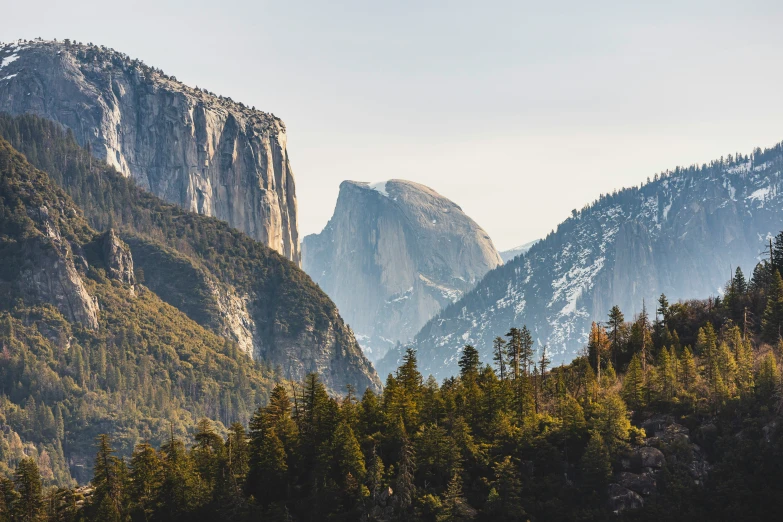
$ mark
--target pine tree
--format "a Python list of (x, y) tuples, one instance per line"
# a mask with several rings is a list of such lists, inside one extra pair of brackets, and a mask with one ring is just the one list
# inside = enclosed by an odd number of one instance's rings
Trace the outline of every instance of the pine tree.
[(621, 342), (623, 334), (622, 331), (625, 319), (620, 309), (617, 305), (614, 305), (609, 312), (609, 334), (611, 345), (611, 357), (613, 365), (617, 367), (619, 356), (622, 351)]
[(693, 354), (690, 347), (686, 346), (681, 357), (680, 365), (681, 369), (680, 374), (680, 379), (683, 389), (688, 392), (692, 391), (695, 384), (696, 383), (697, 371), (696, 365)]
[(396, 506), (398, 514), (403, 518), (407, 518), (407, 515), (413, 503), (415, 494), (414, 476), (415, 470), (415, 459), (413, 447), (408, 438), (401, 420), (400, 421), (401, 440), (400, 455), (394, 489), (397, 501)]
[(495, 479), (491, 485), (494, 495), (490, 493), (488, 512), (492, 520), (503, 521), (514, 521), (525, 520), (526, 514), (522, 504), (521, 495), (522, 486), (518, 470), (516, 466), (508, 455), (494, 465), (493, 470)]
[(770, 342), (775, 342), (783, 336), (781, 329), (783, 326), (783, 280), (778, 270), (774, 270), (767, 295), (767, 302), (762, 319), (762, 329), (764, 338)]
[(21, 460), (18, 464), (14, 476), (14, 484), (18, 495), (12, 509), (12, 520), (15, 522), (37, 522), (43, 511), (43, 501), (41, 480), (38, 467), (34, 458), (30, 457)]
[(506, 347), (506, 343), (504, 339), (500, 337), (496, 337), (493, 342), (493, 361), (496, 363), (501, 381), (505, 380)]
[(461, 479), (455, 471), (444, 494), (442, 500), (441, 508), (436, 518), (436, 522), (447, 522), (469, 520), (473, 519), (477, 512), (469, 505), (463, 494)]
[(340, 478), (344, 480), (349, 474), (354, 479), (360, 483), (364, 482), (366, 471), (364, 458), (359, 444), (355, 436), (353, 431), (344, 419), (338, 426), (334, 435), (335, 445), (334, 454), (338, 469)]
[(509, 339), (506, 345), (507, 354), (511, 367), (513, 371), (514, 379), (518, 379), (520, 374), (520, 367), (524, 364), (521, 359), (522, 353), (522, 345), (521, 332), (517, 327), (512, 327), (506, 335)]
[(756, 390), (759, 397), (765, 400), (770, 399), (776, 393), (779, 383), (779, 375), (777, 365), (774, 354), (770, 352), (763, 359), (756, 378)]
[(480, 360), (478, 351), (472, 345), (465, 345), (458, 363), (460, 370), (461, 376), (463, 379), (468, 378), (474, 378), (478, 375), (478, 371), (480, 366)]
[(157, 507), (156, 503), (163, 480), (163, 465), (156, 451), (149, 443), (145, 441), (138, 445), (131, 456), (129, 492), (134, 514), (143, 520), (149, 520)]
[(524, 373), (529, 374), (529, 369), (533, 362), (533, 357), (534, 353), (533, 348), (534, 344), (531, 333), (526, 325), (524, 325), (520, 331), (520, 364), (522, 365)]
[(608, 483), (612, 472), (611, 462), (609, 453), (602, 437), (599, 432), (593, 431), (584, 454), (580, 462), (580, 468), (582, 479), (583, 489), (598, 493), (602, 492)]
[(641, 367), (640, 359), (638, 354), (634, 354), (629, 365), (623, 381), (622, 390), (622, 394), (623, 398), (633, 410), (637, 410), (644, 406), (644, 388), (645, 382)]
[(13, 514), (13, 509), (18, 499), (19, 495), (15, 488), (14, 482), (0, 475), (0, 522), (12, 522), (14, 513)]
[(112, 522), (124, 520), (125, 516), (124, 496), (125, 468), (123, 462), (115, 456), (108, 435), (103, 434), (98, 437), (97, 445), (98, 449), (95, 460), (93, 481), (94, 491), (91, 501), (92, 509), (97, 519)]

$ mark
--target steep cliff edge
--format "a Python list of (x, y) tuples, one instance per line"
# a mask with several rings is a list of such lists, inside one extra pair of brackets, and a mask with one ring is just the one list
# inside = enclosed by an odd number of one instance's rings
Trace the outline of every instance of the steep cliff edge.
[(303, 268), (336, 303), (342, 316), (353, 329), (371, 358), (377, 359), (398, 342), (407, 342), (430, 317), (471, 289), (484, 274), (502, 262), (487, 234), (454, 203), (425, 186), (404, 180), (391, 180), (377, 184), (349, 181), (342, 182), (334, 214), (322, 232), (305, 237), (303, 245)]
[(15, 114), (32, 113), (58, 122), (72, 130), (78, 142), (126, 176), (133, 177), (141, 187), (185, 209), (218, 218), (243, 231), (296, 263), (300, 262), (295, 186), (287, 151), (285, 124), (278, 118), (196, 88), (185, 86), (174, 78), (125, 55), (101, 46), (75, 44), (66, 42), (30, 41), (19, 44), (0, 45), (0, 111)]
[(325, 384), (335, 392), (344, 392), (348, 383), (361, 393), (368, 387), (380, 390), (380, 380), (331, 300), (300, 268), (274, 251), (219, 220), (183, 210), (137, 187), (133, 179), (126, 178), (104, 162), (94, 159), (55, 123), (28, 115), (16, 117), (0, 114), (0, 134), (35, 163), (45, 167), (51, 179), (62, 187), (81, 209), (88, 224), (96, 230), (112, 230), (84, 246), (85, 255), (114, 279), (132, 285), (137, 273), (142, 284), (202, 326), (236, 344), (238, 348), (269, 368), (279, 369), (284, 378), (301, 380), (310, 372), (319, 371)]
[[(491, 360), (492, 339), (505, 334), (511, 326), (527, 325), (533, 334), (536, 351), (547, 345), (549, 355), (557, 363), (570, 360), (586, 343), (592, 321), (605, 322), (608, 309), (617, 304), (628, 318), (641, 311), (644, 300), (651, 314), (657, 297), (664, 292), (670, 301), (719, 295), (737, 265), (749, 275), (765, 250), (768, 239), (783, 227), (783, 147), (779, 145), (767, 150), (758, 149), (751, 155), (730, 156), (700, 167), (679, 168), (665, 172), (647, 184), (606, 195), (571, 216), (528, 251), (487, 274), (472, 292), (439, 314), (420, 330), (415, 340), (422, 371), (441, 378), (458, 373), (457, 363), (462, 346), (470, 343), (480, 350), (483, 361)], [(381, 373), (396, 365), (400, 353), (392, 353), (376, 365)]]

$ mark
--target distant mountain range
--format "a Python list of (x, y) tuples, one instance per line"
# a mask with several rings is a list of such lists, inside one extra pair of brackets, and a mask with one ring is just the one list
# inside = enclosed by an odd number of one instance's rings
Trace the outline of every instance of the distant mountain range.
[(303, 245), (303, 267), (336, 303), (342, 316), (353, 329), (370, 358), (376, 360), (398, 343), (406, 343), (439, 310), (455, 301), (468, 291), (491, 269), (501, 264), (501, 260), (486, 232), (454, 203), (426, 186), (403, 180), (390, 180), (376, 184), (348, 181), (342, 182), (334, 214), (322, 232), (305, 237)]
[(527, 252), (532, 246), (536, 244), (540, 240), (534, 240), (521, 245), (516, 247), (499, 253), (504, 264), (511, 260), (518, 256)]
[[(457, 362), (462, 346), (470, 343), (479, 349), (483, 360), (491, 360), (491, 340), (506, 333), (511, 326), (529, 326), (539, 351), (545, 345), (554, 362), (569, 361), (585, 345), (592, 321), (606, 322), (605, 312), (617, 304), (629, 316), (640, 311), (644, 303), (653, 314), (657, 297), (663, 292), (671, 300), (717, 296), (738, 264), (746, 273), (751, 272), (767, 246), (768, 238), (783, 228), (783, 153), (779, 144), (771, 149), (754, 151), (753, 155), (733, 155), (705, 165), (667, 171), (643, 186), (601, 196), (596, 202), (576, 212), (527, 252), (488, 273), (474, 289), (428, 322), (413, 340), (423, 372), (442, 378), (457, 373)], [(376, 365), (382, 375), (395, 367), (400, 351), (392, 351)]]

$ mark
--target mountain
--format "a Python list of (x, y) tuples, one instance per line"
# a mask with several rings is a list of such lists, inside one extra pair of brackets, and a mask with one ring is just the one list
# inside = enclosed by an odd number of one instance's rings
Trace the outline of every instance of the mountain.
[(322, 232), (305, 237), (303, 244), (303, 267), (336, 303), (342, 315), (354, 330), (371, 357), (377, 359), (398, 342), (407, 342), (441, 308), (453, 302), (475, 285), (487, 271), (502, 263), (488, 235), (454, 203), (428, 187), (405, 180), (391, 180), (373, 185), (362, 182), (346, 181), (341, 184), (334, 214)]
[(505, 251), (501, 251), (499, 254), (503, 262), (506, 263), (516, 257), (527, 252), (531, 247), (540, 240), (534, 240), (521, 245), (516, 247)]
[[(549, 356), (556, 362), (570, 361), (587, 340), (592, 321), (606, 322), (606, 311), (616, 304), (628, 315), (642, 311), (643, 303), (653, 316), (658, 296), (664, 292), (670, 301), (717, 295), (738, 265), (748, 274), (766, 249), (769, 237), (783, 227), (783, 187), (781, 177), (783, 149), (779, 145), (764, 151), (758, 149), (750, 156), (738, 154), (706, 165), (670, 170), (641, 186), (606, 195), (572, 215), (526, 253), (492, 271), (471, 292), (430, 320), (414, 338), (423, 372), (445, 377), (456, 373), (460, 349), (467, 343), (478, 348), (484, 360), (489, 360), (493, 338), (507, 334), (510, 325), (528, 325), (538, 348), (547, 344)], [(376, 366), (381, 374), (396, 365), (400, 352), (394, 352)]]
[(30, 115), (18, 117), (0, 116), (0, 133), (34, 165), (46, 171), (54, 182), (61, 186), (81, 209), (88, 224), (95, 230), (115, 229), (132, 253), (135, 270), (146, 287), (201, 326), (236, 344), (239, 350), (277, 371), (283, 378), (301, 380), (310, 372), (319, 372), (325, 384), (334, 391), (343, 392), (349, 383), (357, 390), (380, 387), (380, 380), (330, 299), (299, 267), (276, 252), (217, 219), (186, 211), (162, 200), (137, 186), (132, 178), (125, 178), (112, 167), (94, 159), (76, 143), (72, 131), (66, 131), (56, 124)]
[[(137, 281), (132, 251), (111, 228), (102, 234), (89, 226), (80, 208), (46, 173), (36, 169), (6, 141), (0, 138), (0, 296), (0, 384), (0, 478), (25, 456), (36, 458), (47, 484), (67, 485), (88, 480), (92, 473), (93, 443), (99, 433), (111, 433), (121, 454), (128, 455), (135, 444), (146, 438), (162, 443), (173, 431), (183, 437), (198, 418), (208, 417), (220, 422), (221, 431), (232, 422), (247, 422), (255, 409), (265, 403), (275, 378), (273, 372), (240, 352), (237, 346), (196, 323)], [(80, 159), (71, 155), (72, 167)]]
[(191, 88), (155, 68), (103, 46), (37, 40), (16, 44), (0, 45), (0, 111), (12, 114), (32, 113), (58, 122), (72, 130), (78, 142), (124, 175), (135, 179), (139, 186), (185, 209), (221, 219), (297, 263), (300, 259), (295, 186), (286, 146), (286, 127), (279, 118), (198, 88)]

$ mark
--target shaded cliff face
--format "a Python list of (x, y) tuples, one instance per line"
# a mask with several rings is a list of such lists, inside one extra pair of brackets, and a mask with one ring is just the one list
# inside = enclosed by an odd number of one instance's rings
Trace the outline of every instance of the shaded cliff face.
[(19, 45), (11, 44), (0, 47), (0, 111), (13, 114), (32, 113), (58, 122), (72, 130), (79, 143), (89, 147), (93, 155), (104, 160), (126, 176), (131, 176), (145, 189), (188, 210), (219, 218), (275, 250), (296, 263), (300, 261), (296, 198), (293, 176), (286, 148), (285, 126), (280, 119), (226, 99), (184, 85), (170, 77), (120, 53), (100, 47), (39, 41)]
[(341, 186), (334, 214), (322, 233), (306, 236), (303, 245), (303, 267), (336, 303), (342, 316), (353, 329), (371, 358), (377, 359), (398, 342), (406, 342), (442, 307), (455, 301), (488, 271), (502, 262), (487, 234), (454, 203), (425, 186), (402, 180), (392, 180), (374, 185), (346, 180)]
[[(705, 168), (679, 169), (639, 188), (627, 189), (601, 199), (557, 226), (557, 230), (523, 254), (488, 274), (472, 292), (431, 320), (415, 337), (422, 372), (444, 377), (458, 373), (457, 361), (461, 347), (469, 343), (479, 348), (483, 361), (491, 361), (491, 340), (506, 333), (510, 326), (529, 326), (539, 350), (546, 343), (550, 357), (556, 362), (569, 361), (585, 345), (592, 321), (606, 321), (608, 309), (617, 304), (628, 318), (641, 311), (644, 300), (649, 311), (654, 310), (656, 298), (664, 292), (670, 301), (719, 295), (735, 267), (740, 266), (748, 277), (766, 248), (767, 238), (783, 229), (783, 151), (778, 147), (730, 162), (716, 162)], [(395, 366), (400, 354), (392, 353), (376, 366), (381, 373)]]
[[(344, 393), (349, 383), (360, 394), (367, 388), (380, 390), (380, 380), (331, 300), (299, 267), (279, 254), (219, 220), (183, 210), (137, 187), (135, 183), (101, 161), (94, 160), (54, 123), (28, 115), (16, 117), (0, 114), (0, 135), (48, 170), (52, 180), (60, 185), (84, 212), (82, 226), (102, 230), (112, 227), (107, 233), (80, 242), (77, 266), (98, 266), (109, 276), (129, 286), (140, 283), (200, 325), (237, 344), (238, 348), (270, 369), (279, 369), (282, 377), (301, 381), (309, 372), (318, 372), (326, 385), (335, 392)], [(3, 279), (16, 282), (19, 275), (0, 270), (0, 291)]]

